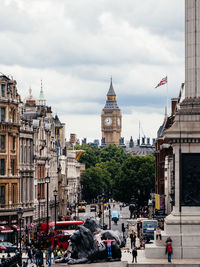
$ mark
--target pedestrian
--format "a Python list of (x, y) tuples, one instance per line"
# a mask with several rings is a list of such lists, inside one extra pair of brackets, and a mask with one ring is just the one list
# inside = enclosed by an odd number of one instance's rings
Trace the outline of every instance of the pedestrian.
[(34, 262), (35, 262), (35, 258), (36, 250), (34, 246), (34, 245), (31, 246), (31, 250), (33, 261)]
[(131, 235), (130, 233), (131, 244), (131, 248), (135, 247), (136, 245), (136, 234), (132, 229)]
[(5, 262), (5, 256), (3, 255), (1, 259), (1, 263)]
[(110, 240), (108, 237), (107, 240), (103, 240), (103, 242), (107, 243), (107, 247), (108, 257), (111, 257), (112, 259), (111, 243), (115, 241), (116, 240)]
[(168, 237), (166, 241), (166, 254), (168, 254), (168, 262), (171, 262), (172, 254), (173, 254), (172, 241), (170, 237)]
[(21, 266), (25, 267), (28, 267), (26, 262), (24, 260), (22, 264), (24, 264)]
[(51, 256), (52, 250), (50, 245), (49, 248), (48, 246), (46, 253), (47, 251), (47, 262), (48, 266), (51, 266)]
[(27, 255), (28, 253), (27, 264), (28, 264), (29, 259), (31, 262), (32, 263), (33, 263), (32, 252), (30, 247), (27, 247)]
[(40, 249), (39, 248), (38, 259), (39, 257), (38, 262), (38, 266), (40, 267), (44, 266), (43, 263), (44, 263), (43, 260), (44, 262), (43, 257), (43, 251)]
[(137, 249), (135, 246), (132, 250), (132, 257), (133, 255), (132, 263), (134, 263), (134, 260), (136, 264), (137, 262)]
[(7, 258), (10, 258), (11, 256), (9, 252), (8, 251)]
[(160, 240), (162, 240), (161, 231), (160, 227), (158, 226), (156, 229), (156, 239), (157, 241), (159, 236)]
[(130, 215), (130, 219), (132, 219), (133, 214), (135, 219), (135, 204), (134, 203), (130, 203), (129, 207)]

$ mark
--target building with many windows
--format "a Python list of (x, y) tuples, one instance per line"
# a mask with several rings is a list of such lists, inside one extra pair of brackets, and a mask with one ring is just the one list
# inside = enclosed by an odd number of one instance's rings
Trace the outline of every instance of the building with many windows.
[(20, 97), (18, 94), (16, 86), (16, 81), (2, 74), (0, 77), (0, 239), (9, 240), (13, 241), (10, 234), (15, 230), (11, 227), (17, 223), (17, 212), (19, 205), (20, 186), (19, 163), (19, 140), (20, 128), (19, 119), (18, 108), (20, 101)]

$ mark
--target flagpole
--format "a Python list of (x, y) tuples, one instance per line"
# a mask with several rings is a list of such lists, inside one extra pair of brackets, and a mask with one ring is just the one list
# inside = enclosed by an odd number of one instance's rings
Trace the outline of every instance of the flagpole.
[(168, 118), (168, 78), (166, 74), (167, 79), (166, 88), (166, 103), (167, 101), (166, 106), (166, 113)]

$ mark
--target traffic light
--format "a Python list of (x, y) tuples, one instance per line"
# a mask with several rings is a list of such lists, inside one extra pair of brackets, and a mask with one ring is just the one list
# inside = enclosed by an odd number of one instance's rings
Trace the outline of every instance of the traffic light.
[(125, 232), (124, 222), (123, 224), (122, 222), (122, 232)]

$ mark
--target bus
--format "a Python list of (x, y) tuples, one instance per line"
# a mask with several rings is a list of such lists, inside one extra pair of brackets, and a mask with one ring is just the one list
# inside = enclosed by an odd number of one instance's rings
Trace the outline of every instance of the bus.
[[(66, 250), (68, 246), (69, 239), (73, 233), (77, 230), (78, 226), (83, 224), (85, 222), (81, 221), (59, 221), (57, 222), (56, 223), (56, 232), (55, 229), (55, 222), (50, 222), (48, 223), (49, 227), (49, 231), (48, 240), (51, 244), (53, 250), (57, 245), (60, 247), (64, 250)], [(46, 233), (47, 225), (47, 223), (43, 223), (40, 227), (39, 230), (40, 234), (45, 233)]]
[(137, 219), (137, 228), (138, 238), (142, 238), (148, 241), (149, 240), (154, 239), (154, 232), (158, 226), (158, 222), (157, 220), (153, 220), (145, 218), (141, 218)]

